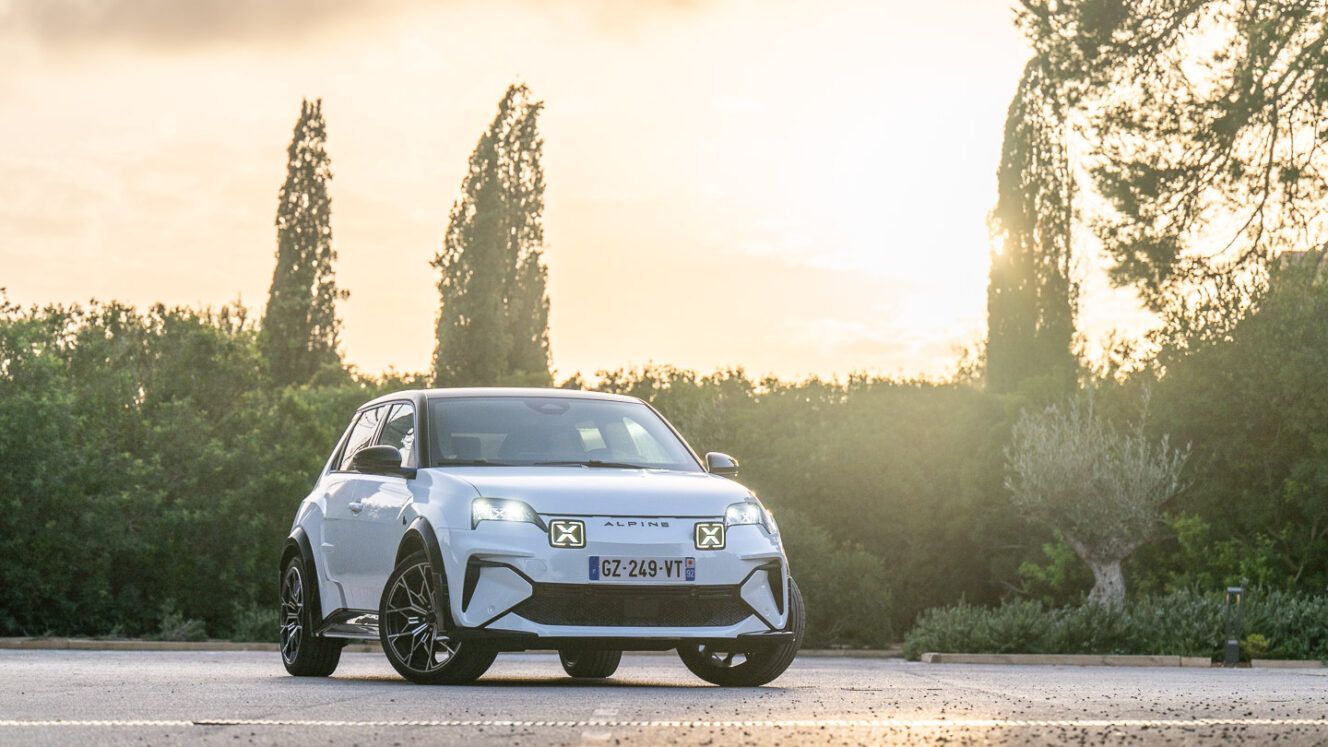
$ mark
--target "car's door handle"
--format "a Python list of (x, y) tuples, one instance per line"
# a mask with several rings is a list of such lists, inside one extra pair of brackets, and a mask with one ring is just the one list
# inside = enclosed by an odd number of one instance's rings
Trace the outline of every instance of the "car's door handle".
[(347, 505), (352, 514), (357, 514), (361, 512), (363, 508), (363, 504), (359, 502), (352, 502)]

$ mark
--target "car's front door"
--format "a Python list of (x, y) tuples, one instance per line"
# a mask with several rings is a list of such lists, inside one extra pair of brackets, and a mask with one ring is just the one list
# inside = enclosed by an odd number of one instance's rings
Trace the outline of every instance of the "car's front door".
[(343, 448), (325, 481), (326, 488), (324, 498), (326, 513), (324, 519), (320, 555), (329, 580), (338, 587), (340, 599), (336, 605), (325, 603), (323, 613), (328, 614), (333, 606), (360, 609), (354, 599), (355, 577), (358, 568), (362, 565), (360, 543), (355, 530), (363, 509), (362, 499), (370, 487), (364, 482), (367, 476), (351, 471), (351, 464), (355, 453), (371, 443), (387, 410), (387, 406), (379, 406), (362, 411), (352, 426)]
[[(393, 569), (396, 552), (406, 528), (402, 523), (403, 509), (412, 501), (407, 479), (399, 475), (364, 475), (358, 477), (361, 486), (357, 500), (361, 508), (349, 526), (356, 549), (354, 555), (355, 563), (346, 580), (348, 601), (354, 608), (376, 610), (387, 579)], [(416, 467), (416, 420), (413, 406), (408, 403), (392, 403), (385, 420), (372, 445), (390, 445), (402, 452), (402, 467)]]

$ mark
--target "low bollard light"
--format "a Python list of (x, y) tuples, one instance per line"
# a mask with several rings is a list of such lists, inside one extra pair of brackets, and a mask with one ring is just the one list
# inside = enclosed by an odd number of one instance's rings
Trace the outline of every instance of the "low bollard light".
[(1224, 667), (1236, 667), (1240, 659), (1241, 615), (1241, 602), (1243, 594), (1243, 587), (1228, 587), (1226, 591), (1225, 624)]

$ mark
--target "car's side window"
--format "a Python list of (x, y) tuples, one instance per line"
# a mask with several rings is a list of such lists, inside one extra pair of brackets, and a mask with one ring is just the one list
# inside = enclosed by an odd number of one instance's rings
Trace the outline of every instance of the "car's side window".
[(402, 467), (416, 467), (416, 461), (414, 445), (416, 432), (413, 406), (409, 404), (399, 403), (392, 405), (383, 428), (375, 442), (375, 445), (389, 445), (395, 447), (402, 452)]
[(341, 456), (341, 461), (337, 468), (342, 471), (349, 470), (355, 453), (369, 444), (376, 430), (385, 407), (381, 406), (364, 411), (360, 416), (352, 428)]

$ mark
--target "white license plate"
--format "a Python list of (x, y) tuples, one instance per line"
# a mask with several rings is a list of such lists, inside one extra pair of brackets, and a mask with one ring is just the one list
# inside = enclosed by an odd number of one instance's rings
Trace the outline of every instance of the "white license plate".
[(593, 582), (661, 583), (694, 582), (696, 578), (695, 558), (630, 557), (589, 556), (589, 580)]

